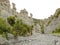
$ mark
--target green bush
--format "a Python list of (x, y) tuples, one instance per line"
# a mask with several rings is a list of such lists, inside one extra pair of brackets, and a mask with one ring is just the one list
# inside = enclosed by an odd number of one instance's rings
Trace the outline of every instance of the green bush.
[(8, 28), (9, 27), (6, 21), (7, 20), (5, 20), (2, 18), (0, 18), (0, 33), (3, 37), (7, 38)]
[(15, 17), (13, 16), (9, 16), (7, 19), (8, 22), (12, 27), (15, 23)]
[[(14, 35), (15, 37), (20, 36), (24, 36), (28, 35), (29, 34), (27, 33), (32, 34), (32, 30), (33, 26), (30, 26), (23, 23), (22, 20), (17, 19), (16, 21), (15, 18), (16, 17), (9, 17), (8, 16), (7, 21), (2, 18), (0, 18), (0, 34), (4, 37), (8, 39), (8, 37), (7, 33), (10, 33)], [(10, 21), (11, 21), (11, 22), (10, 23)]]
[(60, 26), (59, 26), (55, 29), (56, 30), (51, 33), (60, 33)]
[(56, 29), (56, 30), (51, 33), (60, 33), (60, 29)]
[(41, 28), (41, 32), (44, 33), (44, 26), (42, 24)]
[(1, 18), (0, 19), (0, 33), (6, 32), (7, 30), (7, 25), (5, 20)]
[(26, 33), (30, 33), (32, 29), (32, 26), (29, 26), (23, 23), (22, 20), (17, 20), (13, 27), (13, 30), (17, 32), (17, 35), (23, 35), (24, 36), (28, 34)]

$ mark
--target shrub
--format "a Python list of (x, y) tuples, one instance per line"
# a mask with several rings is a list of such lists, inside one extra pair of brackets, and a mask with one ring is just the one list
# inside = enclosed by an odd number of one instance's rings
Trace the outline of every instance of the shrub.
[(56, 30), (51, 33), (60, 33), (60, 26), (59, 26), (55, 29)]
[(0, 34), (4, 35), (2, 36), (7, 38), (8, 28), (9, 27), (6, 21), (7, 20), (5, 20), (2, 18), (0, 18)]
[(60, 33), (60, 29), (56, 29), (56, 30), (51, 33)]
[(44, 26), (42, 24), (41, 28), (41, 32), (44, 33)]
[(17, 32), (17, 35), (21, 35), (24, 36), (28, 34), (26, 33), (30, 33), (32, 29), (32, 26), (29, 26), (23, 23), (22, 20), (17, 20), (13, 27), (13, 30)]
[(12, 26), (15, 24), (15, 17), (13, 16), (11, 16), (7, 18), (8, 23)]
[[(29, 25), (27, 25), (22, 22), (22, 20), (19, 20), (19, 19), (15, 20), (15, 17), (9, 17), (7, 18), (7, 21), (2, 18), (0, 18), (0, 33), (2, 36), (8, 39), (8, 36), (7, 33), (10, 33), (13, 34), (16, 38), (17, 36), (25, 36), (28, 35), (28, 32), (29, 34), (32, 34), (32, 28), (33, 28), (33, 26), (29, 26)], [(8, 21), (8, 22), (7, 22)], [(9, 24), (8, 24), (9, 23)]]

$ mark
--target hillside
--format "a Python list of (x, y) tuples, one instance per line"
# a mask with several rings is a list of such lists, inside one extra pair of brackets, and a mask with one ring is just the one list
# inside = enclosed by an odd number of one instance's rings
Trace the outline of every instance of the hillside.
[[(35, 44), (37, 45), (37, 44), (40, 45), (41, 44), (42, 45), (46, 44), (45, 45), (49, 44), (47, 45), (56, 45), (56, 43), (57, 41), (59, 45), (60, 43), (59, 39), (60, 41), (60, 36), (59, 38), (60, 35), (59, 36), (55, 35), (52, 34), (57, 33), (59, 33), (60, 34), (60, 8), (57, 9), (55, 13), (46, 19), (36, 19), (31, 16), (33, 16), (30, 12), (30, 16), (28, 16), (28, 12), (29, 13), (26, 9), (20, 10), (20, 12), (18, 12), (17, 13), (16, 8), (14, 3), (12, 3), (12, 8), (11, 8), (9, 0), (0, 0), (0, 45), (21, 45), (19, 44), (24, 45), (26, 44), (24, 43), (28, 43), (25, 45), (29, 45), (27, 44), (32, 45), (34, 45), (32, 44), (36, 45)], [(34, 41), (36, 43), (34, 44)], [(52, 43), (53, 42), (55, 43)]]
[[(7, 25), (11, 26), (9, 28), (13, 27), (14, 28), (15, 24), (17, 28), (18, 25), (17, 21), (19, 21), (20, 26), (21, 25), (20, 23), (22, 23), (22, 25), (25, 25), (28, 26), (29, 29), (31, 29), (31, 32), (33, 35), (34, 33), (53, 33), (53, 32), (56, 32), (57, 29), (59, 33), (59, 31), (58, 28), (60, 28), (59, 26), (60, 26), (60, 8), (57, 9), (55, 13), (46, 19), (34, 19), (34, 18), (32, 18), (33, 15), (30, 13), (30, 16), (28, 16), (28, 11), (26, 9), (20, 10), (20, 12), (18, 12), (16, 11), (16, 8), (14, 3), (12, 3), (12, 8), (11, 8), (9, 0), (7, 0), (5, 1), (3, 0), (3, 1), (0, 1), (0, 18), (2, 18), (2, 20), (5, 20), (6, 23), (7, 23)], [(14, 30), (20, 30), (20, 29), (14, 29)], [(26, 28), (23, 26), (22, 28)], [(26, 32), (28, 29), (26, 29)], [(12, 23), (12, 25), (10, 23)], [(17, 23), (17, 25), (15, 23)], [(6, 3), (6, 2), (8, 2)], [(12, 25), (14, 25), (12, 26)], [(29, 26), (31, 26), (29, 27)], [(30, 28), (30, 27), (32, 27)], [(21, 29), (21, 30), (23, 30)], [(19, 27), (20, 28), (20, 27)], [(26, 27), (27, 28), (27, 27)], [(13, 29), (12, 29), (13, 30)]]
[[(44, 29), (45, 33), (51, 33), (56, 31), (56, 30), (60, 30), (60, 8), (59, 7), (53, 15), (50, 15), (52, 16), (48, 18), (45, 23), (45, 28)], [(59, 32), (60, 32), (60, 31), (57, 31)], [(58, 28), (59, 28), (59, 29), (58, 29)]]

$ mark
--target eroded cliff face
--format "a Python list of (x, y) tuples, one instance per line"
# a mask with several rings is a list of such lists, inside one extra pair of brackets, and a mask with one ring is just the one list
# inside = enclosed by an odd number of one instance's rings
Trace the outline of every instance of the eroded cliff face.
[[(16, 11), (16, 8), (14, 3), (12, 3), (12, 8), (11, 8), (9, 0), (0, 0), (0, 17), (3, 17), (4, 19), (7, 19), (7, 17), (9, 17), (9, 16), (17, 16), (17, 18), (23, 21), (23, 23), (25, 23), (27, 25), (33, 26), (33, 30), (36, 32), (35, 30), (37, 30), (37, 29), (34, 29), (34, 28), (38, 28), (40, 30), (40, 24), (38, 23), (35, 25), (35, 23), (34, 23), (34, 19), (32, 17), (33, 15), (30, 13), (30, 16), (28, 16), (28, 13), (26, 9), (24, 9), (19, 12)], [(37, 24), (39, 25), (39, 26), (37, 27)], [(36, 26), (36, 27), (35, 27)]]
[[(34, 18), (32, 18), (33, 15), (30, 13), (30, 16), (28, 16), (28, 11), (26, 9), (21, 10), (19, 13), (16, 11), (16, 7), (14, 3), (12, 3), (12, 8), (10, 7), (10, 3), (9, 0), (0, 0), (0, 17), (2, 17), (6, 19), (7, 17), (9, 17), (9, 16), (15, 16), (16, 15), (18, 19), (19, 19), (23, 21), (23, 23), (27, 24), (27, 25), (33, 26), (33, 30), (35, 30), (33, 32), (35, 31), (35, 32), (38, 32), (38, 30), (37, 29), (39, 29), (40, 32), (41, 33), (42, 30), (44, 30), (45, 33), (51, 33), (56, 30), (56, 29), (60, 25), (60, 8), (57, 9), (55, 13), (48, 18), (47, 19), (44, 19), (42, 20), (42, 19), (34, 19)], [(39, 26), (37, 26), (38, 24)], [(37, 30), (37, 31), (36, 30)]]
[(50, 17), (47, 19), (44, 25), (45, 25), (44, 30), (45, 33), (51, 33), (55, 31), (60, 25), (60, 8), (58, 9), (57, 9), (55, 13)]
[(12, 5), (13, 8), (11, 9), (9, 0), (0, 0), (0, 16), (6, 18), (10, 16), (18, 15), (17, 16), (18, 18), (22, 20), (25, 24), (32, 25), (33, 25), (33, 21), (32, 17), (29, 17), (28, 15), (28, 11), (27, 13), (26, 9), (21, 10), (19, 14), (16, 10), (15, 4), (13, 2)]

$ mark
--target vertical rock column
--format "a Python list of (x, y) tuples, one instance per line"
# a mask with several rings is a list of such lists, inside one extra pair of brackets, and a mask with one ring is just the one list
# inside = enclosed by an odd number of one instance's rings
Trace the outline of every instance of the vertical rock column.
[(14, 3), (12, 3), (12, 14), (15, 15), (16, 15), (16, 8)]

